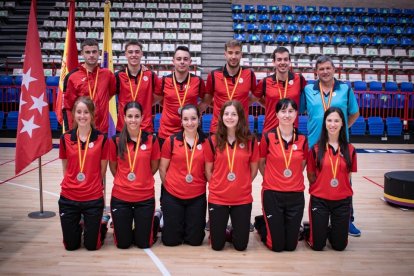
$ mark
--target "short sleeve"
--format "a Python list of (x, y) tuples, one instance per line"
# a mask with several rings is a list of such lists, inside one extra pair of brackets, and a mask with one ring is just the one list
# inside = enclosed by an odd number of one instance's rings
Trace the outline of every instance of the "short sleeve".
[(257, 142), (256, 139), (253, 139), (252, 144), (252, 150), (250, 158), (250, 163), (255, 163), (259, 161), (259, 147)]
[(353, 92), (352, 88), (348, 88), (350, 89), (349, 93), (349, 97), (348, 102), (349, 102), (348, 107), (348, 114), (352, 115), (358, 112), (359, 110), (358, 104), (356, 98), (354, 91)]
[(155, 85), (154, 94), (158, 95), (159, 96), (163, 96), (162, 85), (163, 81), (163, 77), (159, 78), (161, 77), (156, 77), (155, 80)]
[(59, 151), (59, 158), (62, 159), (67, 159), (65, 143), (65, 136), (63, 135), (62, 134), (60, 138)]
[(171, 136), (164, 141), (161, 152), (161, 158), (170, 159), (171, 159)]
[(117, 160), (117, 148), (116, 144), (114, 140), (114, 138), (110, 139), (108, 140), (110, 140), (109, 143), (109, 161), (111, 161), (116, 162)]
[(106, 134), (103, 138), (103, 142), (101, 156), (101, 160), (108, 160), (109, 158), (109, 142), (108, 140), (110, 139), (107, 139)]

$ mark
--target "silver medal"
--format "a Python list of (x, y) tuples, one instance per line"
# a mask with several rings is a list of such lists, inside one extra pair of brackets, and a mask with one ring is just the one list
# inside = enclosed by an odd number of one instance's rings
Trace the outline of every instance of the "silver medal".
[(188, 183), (192, 183), (193, 181), (193, 176), (191, 174), (187, 174), (185, 178), (186, 182)]
[(178, 109), (178, 113), (180, 116), (182, 112), (182, 108), (180, 106)]
[(135, 173), (131, 172), (127, 175), (128, 180), (132, 182), (133, 181), (136, 179)]
[(332, 187), (336, 188), (339, 184), (339, 183), (338, 179), (334, 178), (332, 179), (331, 179), (330, 183), (331, 187)]
[(229, 172), (227, 176), (227, 178), (229, 181), (233, 181), (237, 178), (236, 177), (235, 173), (231, 172)]
[(283, 175), (287, 178), (291, 177), (292, 175), (292, 171), (289, 169), (285, 169), (283, 173)]
[(77, 175), (77, 177), (76, 177), (79, 182), (81, 182), (85, 180), (86, 178), (85, 174), (83, 172), (79, 172)]

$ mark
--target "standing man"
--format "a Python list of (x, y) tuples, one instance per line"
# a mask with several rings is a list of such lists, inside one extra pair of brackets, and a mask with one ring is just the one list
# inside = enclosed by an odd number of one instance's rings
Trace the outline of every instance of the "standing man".
[(161, 81), (158, 81), (155, 91), (156, 96), (163, 98), (163, 109), (160, 122), (160, 126), (158, 134), (161, 147), (166, 138), (177, 132), (181, 131), (181, 118), (180, 118), (182, 107), (189, 103), (197, 106), (198, 98), (203, 98), (205, 93), (205, 84), (201, 77), (195, 75), (189, 72), (189, 68), (191, 64), (191, 56), (188, 47), (184, 46), (178, 46), (174, 53), (173, 60), (174, 70), (172, 74), (163, 77)]
[(125, 56), (128, 63), (126, 68), (115, 73), (116, 81), (116, 92), (118, 96), (118, 119), (116, 128), (117, 132), (121, 131), (124, 124), (124, 108), (127, 103), (133, 101), (140, 103), (143, 109), (141, 129), (150, 133), (153, 133), (152, 110), (152, 106), (154, 103), (154, 95), (153, 95), (158, 78), (155, 72), (142, 68), (141, 64), (141, 60), (143, 56), (142, 44), (135, 40), (133, 40), (126, 43), (125, 48)]
[[(288, 49), (284, 47), (277, 47), (272, 54), (274, 69), (275, 67), (275, 73), (261, 80), (253, 93), (255, 97), (259, 98), (262, 104), (264, 101), (265, 111), (265, 118), (263, 132), (264, 133), (276, 128), (278, 126), (279, 122), (275, 112), (276, 105), (282, 98), (289, 98), (294, 100), (298, 107), (300, 104), (300, 96), (306, 84), (306, 81), (302, 75), (296, 74), (290, 71), (291, 62), (290, 59), (290, 55)], [(298, 127), (298, 117), (296, 117), (295, 123), (295, 127)]]
[(93, 39), (85, 39), (81, 44), (81, 53), (85, 62), (68, 74), (65, 79), (64, 84), (64, 92), (63, 114), (65, 122), (65, 125), (69, 126), (69, 129), (72, 129), (72, 117), (71, 112), (76, 99), (81, 96), (87, 96), (91, 98), (95, 105), (95, 121), (96, 129), (103, 133), (108, 133), (109, 121), (109, 101), (115, 93), (115, 76), (111, 71), (105, 68), (100, 68), (98, 63), (99, 59), (99, 45), (97, 41)]
[[(341, 109), (345, 116), (346, 132), (347, 138), (349, 141), (349, 129), (359, 116), (359, 107), (354, 93), (351, 87), (344, 83), (334, 78), (335, 68), (332, 59), (327, 56), (320, 56), (316, 61), (316, 72), (318, 76), (318, 80), (314, 84), (310, 84), (305, 87), (304, 92), (301, 97), (301, 113), (307, 111), (308, 115), (308, 124), (307, 122), (309, 148), (313, 147), (317, 142), (320, 136), (322, 130), (323, 118), (325, 111), (330, 107), (337, 107)], [(349, 227), (349, 235), (354, 236), (360, 236), (361, 232), (353, 223), (354, 220), (352, 202), (351, 203), (351, 215)]]
[(225, 43), (225, 50), (224, 55), (227, 63), (222, 67), (214, 70), (208, 75), (206, 87), (206, 94), (200, 107), (202, 113), (213, 100), (213, 116), (210, 129), (210, 132), (216, 132), (220, 110), (224, 103), (231, 100), (241, 101), (247, 121), (249, 112), (249, 102), (258, 100), (249, 94), (256, 89), (256, 77), (254, 73), (251, 69), (240, 67), (240, 61), (242, 57), (242, 46), (240, 41), (239, 41), (233, 39)]

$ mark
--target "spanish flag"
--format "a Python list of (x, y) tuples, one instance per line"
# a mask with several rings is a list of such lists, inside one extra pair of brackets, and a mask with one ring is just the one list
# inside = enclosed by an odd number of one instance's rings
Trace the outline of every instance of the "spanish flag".
[(65, 44), (62, 59), (60, 78), (55, 110), (57, 117), (58, 121), (62, 126), (63, 133), (66, 131), (63, 121), (63, 115), (62, 111), (63, 105), (63, 97), (64, 81), (67, 74), (71, 71), (78, 67), (78, 53), (75, 34), (75, 0), (68, 0), (69, 4), (69, 12), (68, 17)]
[[(111, 30), (110, 9), (111, 5), (109, 1), (106, 1), (104, 7), (104, 37), (103, 41), (102, 62), (102, 67), (107, 68), (113, 72), (114, 70), (113, 64), (112, 49), (112, 37)], [(116, 133), (116, 129), (115, 127), (117, 123), (117, 117), (116, 100), (115, 96), (110, 99), (109, 105), (109, 122), (108, 137), (110, 137)]]

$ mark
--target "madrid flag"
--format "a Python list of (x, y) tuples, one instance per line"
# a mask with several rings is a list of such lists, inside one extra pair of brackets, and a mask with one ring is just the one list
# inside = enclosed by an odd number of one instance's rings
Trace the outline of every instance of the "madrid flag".
[(16, 145), (15, 168), (15, 173), (18, 174), (33, 161), (37, 158), (43, 155), (52, 149), (52, 141), (50, 124), (49, 119), (49, 108), (46, 96), (46, 87), (41, 56), (40, 43), (36, 17), (36, 1), (32, 0), (27, 33), (25, 51), (25, 60), (24, 60), (22, 81), (18, 122)]

